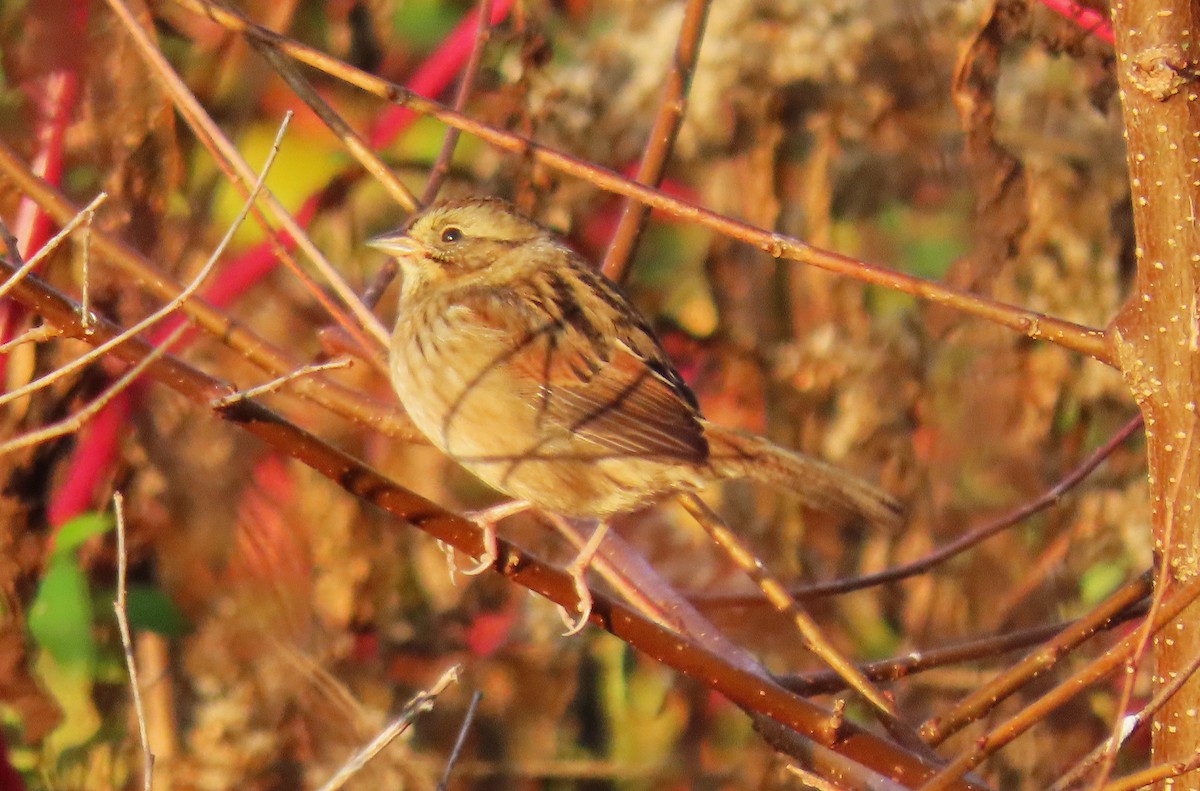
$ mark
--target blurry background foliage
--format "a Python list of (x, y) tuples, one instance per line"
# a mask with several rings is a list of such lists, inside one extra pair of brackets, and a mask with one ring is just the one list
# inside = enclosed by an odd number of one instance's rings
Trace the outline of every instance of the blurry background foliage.
[[(564, 641), (553, 609), (490, 574), (451, 586), (441, 552), (424, 536), (363, 508), (309, 469), (274, 458), (253, 440), (159, 388), (148, 389), (122, 442), (112, 482), (127, 494), (138, 638), (162, 788), (294, 788), (319, 784), (414, 692), (452, 662), (466, 662), (464, 680), (356, 780), (357, 788), (433, 788), (472, 689), (485, 695), (454, 787), (756, 788), (784, 782), (777, 759), (734, 708), (594, 630)], [(1110, 50), (1038, 6), (1019, 6), (999, 63), (994, 140), (1016, 164), (1026, 199), (999, 212), (980, 206), (994, 172), (972, 170), (950, 88), (956, 60), (990, 7), (984, 0), (718, 0), (712, 5), (686, 121), (667, 175), (672, 186), (711, 208), (874, 263), (991, 292), (1000, 299), (1102, 327), (1129, 286), (1131, 230)], [(804, 580), (862, 573), (909, 560), (1048, 486), (1134, 414), (1117, 372), (909, 298), (782, 262), (657, 215), (640, 244), (628, 285), (715, 422), (744, 426), (880, 481), (910, 505), (914, 520), (901, 536), (864, 533), (803, 512), (785, 498), (735, 483), (713, 498), (779, 574)], [(48, 551), (43, 501), (64, 474), (71, 438), (0, 461), (11, 482), (35, 468), (45, 480), (6, 490), (2, 586), (13, 661), (0, 664), (4, 734), (28, 788), (126, 788), (141, 764), (109, 602), (115, 565), (108, 517), (85, 516)], [(869, 659), (1076, 615), (1150, 562), (1140, 447), (1130, 442), (1068, 500), (922, 578), (813, 604), (814, 613), (847, 654)], [(524, 0), (492, 34), (470, 114), (616, 170), (637, 163), (678, 29), (682, 4), (655, 0)], [(103, 4), (92, 3), (78, 48), (82, 93), (66, 138), (64, 189), (80, 205), (102, 187), (115, 195), (96, 220), (181, 279), (194, 272), (236, 213), (241, 201), (155, 88)], [(151, 3), (160, 47), (253, 166), (260, 164), (285, 109), (298, 111), (267, 184), (290, 209), (352, 165), (337, 141), (247, 47), (165, 3)], [(458, 0), (245, 1), (246, 14), (343, 59), (403, 82), (471, 6)], [(619, 200), (464, 136), (446, 192), (510, 196), (598, 260), (619, 213)], [(480, 507), (495, 497), (429, 448), (391, 442), (292, 398), (271, 401), (290, 418), (449, 508)], [(31, 34), (58, 3), (0, 1), (0, 137), (27, 157), (36, 149), (34, 78), (58, 61)], [(1058, 713), (985, 767), (985, 777), (1007, 788), (1041, 788), (1109, 727), (1114, 690), (1101, 690), (1089, 702)], [(618, 529), (668, 578), (687, 591), (745, 590), (744, 581), (681, 514), (668, 507), (623, 519)], [(324, 206), (309, 229), (315, 241), (360, 288), (382, 262), (361, 241), (403, 220), (377, 184), (362, 178)], [(231, 307), (233, 315), (303, 359), (317, 355), (324, 317), (282, 268)], [(719, 625), (781, 672), (813, 668), (797, 637), (762, 607), (713, 615)], [(922, 674), (897, 688), (902, 711), (928, 716), (1003, 665), (999, 659)], [(419, 120), (382, 153), (417, 192), (441, 142), (441, 125)], [(157, 303), (95, 264), (92, 297), (102, 311), (127, 324)], [(97, 369), (20, 405), (12, 422), (63, 412), (101, 376)], [(353, 126), (364, 131), (385, 108), (329, 78), (309, 76)], [(230, 351), (206, 339), (184, 352), (195, 363), (246, 386), (262, 376)], [(571, 551), (539, 524), (517, 521), (504, 531), (535, 552), (566, 559)], [(78, 294), (79, 253), (59, 251), (42, 274), (58, 288)], [(361, 364), (334, 376), (386, 401), (387, 384)], [(64, 343), (7, 370), (46, 371), (79, 352)], [(252, 221), (238, 231), (230, 259), (263, 237)], [(0, 181), (0, 214), (12, 217), (20, 195)], [(393, 290), (379, 309), (392, 322)]]

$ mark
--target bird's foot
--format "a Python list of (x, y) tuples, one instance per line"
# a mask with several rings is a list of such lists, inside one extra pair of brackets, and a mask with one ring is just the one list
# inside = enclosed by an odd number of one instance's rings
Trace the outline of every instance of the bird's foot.
[(570, 575), (578, 601), (575, 607), (579, 617), (574, 619), (565, 607), (559, 606), (559, 614), (567, 628), (563, 636), (572, 636), (579, 633), (586, 625), (589, 620), (594, 601), (586, 583), (585, 574), (601, 543), (608, 529), (607, 522), (600, 522), (571, 564), (564, 570)]
[(522, 500), (512, 500), (465, 514), (466, 518), (475, 523), (483, 532), (482, 540), (484, 551), (475, 565), (460, 572), (467, 576), (474, 576), (482, 573), (494, 565), (498, 556), (496, 524), (511, 516), (529, 509), (529, 503)]

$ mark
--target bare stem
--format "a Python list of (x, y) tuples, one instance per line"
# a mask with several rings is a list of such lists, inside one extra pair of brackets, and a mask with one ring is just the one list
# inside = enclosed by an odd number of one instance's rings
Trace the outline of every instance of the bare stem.
[[(1036, 498), (1020, 505), (1008, 513), (968, 531), (953, 541), (913, 561), (870, 574), (795, 587), (789, 590), (790, 595), (801, 600), (837, 595), (897, 581), (918, 575), (1005, 530), (1034, 514), (1053, 505), (1098, 467), (1114, 450), (1142, 426), (1142, 417), (1136, 416), (1056, 483)], [(704, 607), (758, 606), (763, 604), (758, 596), (734, 595), (692, 595), (691, 600)]]
[[(841, 654), (825, 636), (818, 625), (765, 569), (762, 563), (745, 544), (724, 523), (720, 516), (694, 493), (684, 493), (678, 498), (681, 504), (696, 520), (710, 537), (758, 587), (774, 607), (792, 621), (810, 650), (837, 673), (850, 687), (873, 706), (884, 721), (899, 725), (893, 701), (874, 686), (858, 668)], [(912, 742), (919, 743), (914, 734)]]
[(143, 763), (143, 791), (151, 791), (155, 757), (150, 747), (136, 664), (127, 615), (127, 564), (126, 535), (123, 505), (123, 497), (119, 491), (113, 494), (113, 504), (116, 524), (118, 569), (116, 598), (114, 602), (114, 608), (121, 638), (139, 732)]
[(391, 743), (394, 739), (408, 729), (417, 716), (431, 710), (437, 697), (451, 684), (457, 682), (462, 665), (454, 665), (443, 673), (430, 689), (420, 692), (406, 704), (402, 712), (366, 745), (351, 756), (343, 766), (325, 783), (320, 787), (319, 791), (337, 791), (354, 775)]
[(451, 773), (458, 760), (466, 741), (467, 735), (473, 722), (478, 705), (482, 697), (482, 693), (476, 690), (471, 697), (454, 745), (448, 758), (441, 778), (435, 791), (446, 791)]
[[(420, 437), (396, 406), (372, 400), (362, 393), (319, 378), (297, 380), (296, 391), (334, 413), (371, 427), (388, 435), (413, 441)], [(193, 298), (182, 305), (181, 310), (191, 321), (268, 373), (279, 376), (302, 366), (286, 352), (232, 319), (203, 299)], [(124, 277), (163, 299), (172, 299), (183, 288), (182, 284), (165, 275), (140, 254), (106, 231), (93, 229), (92, 244), (102, 263), (112, 267)], [(80, 213), (80, 208), (72, 204), (56, 189), (38, 176), (6, 145), (0, 140), (0, 172), (58, 223), (65, 223)]]
[[(292, 117), (289, 111), (281, 123), (264, 165), (242, 207), (220, 241), (192, 281), (163, 306), (109, 340), (95, 347), (85, 354), (59, 367), (49, 374), (6, 393), (0, 395), (0, 406), (42, 388), (99, 358), (115, 346), (133, 337), (175, 312), (196, 293), (213, 270), (236, 232), (243, 222), (261, 191), (266, 178), (278, 153), (280, 144)], [(85, 327), (90, 326), (91, 320), (85, 308), (80, 310)]]
[[(927, 670), (950, 665), (995, 658), (1011, 651), (1039, 644), (1077, 625), (1080, 621), (1062, 622), (976, 639), (932, 649), (913, 651), (903, 655), (863, 665), (860, 670), (873, 681), (882, 682), (895, 681)], [(831, 671), (826, 670), (794, 676), (775, 676), (778, 681), (799, 694), (807, 696), (837, 692), (845, 688), (845, 682)], [(1145, 614), (1147, 608), (1144, 600), (1127, 608), (1103, 623), (1100, 628), (1108, 630)]]
[(250, 43), (268, 62), (288, 85), (338, 138), (359, 164), (379, 182), (393, 199), (407, 210), (412, 211), (418, 207), (416, 198), (373, 151), (355, 130), (316, 92), (291, 61), (281, 56), (277, 50), (256, 39), (249, 39)]
[(939, 745), (967, 724), (979, 719), (1032, 680), (1047, 673), (1074, 649), (1109, 624), (1123, 612), (1147, 596), (1151, 590), (1151, 574), (1146, 572), (1117, 590), (1076, 623), (961, 701), (950, 712), (924, 723), (920, 730), (922, 737), (932, 745)]
[[(711, 0), (687, 0), (672, 63), (664, 84), (645, 150), (636, 175), (637, 181), (656, 186), (660, 183), (686, 111), (688, 93), (698, 57)], [(625, 203), (619, 223), (608, 248), (601, 269), (608, 277), (619, 282), (625, 278), (650, 209), (643, 204), (629, 198)]]

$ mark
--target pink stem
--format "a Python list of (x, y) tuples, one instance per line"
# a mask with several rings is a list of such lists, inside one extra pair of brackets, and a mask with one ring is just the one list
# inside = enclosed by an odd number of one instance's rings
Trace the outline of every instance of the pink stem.
[[(50, 72), (36, 82), (33, 93), (40, 96), (37, 128), (38, 150), (30, 168), (49, 183), (56, 185), (61, 181), (64, 136), (78, 93), (78, 76), (74, 69), (62, 68)], [(29, 197), (23, 197), (19, 203), (13, 232), (17, 239), (19, 253), (27, 259), (49, 239), (52, 226), (49, 217)], [(21, 306), (11, 299), (4, 299), (0, 304), (0, 344), (15, 336), (25, 314)], [(8, 355), (3, 353), (0, 357), (0, 382), (5, 380)]]
[(1080, 5), (1074, 0), (1041, 0), (1043, 5), (1075, 23), (1079, 27), (1109, 43), (1114, 44), (1114, 36), (1110, 21), (1102, 14), (1090, 8)]
[(122, 429), (135, 405), (141, 401), (141, 383), (135, 382), (132, 386), (120, 393), (94, 416), (84, 428), (78, 444), (68, 463), (65, 477), (51, 497), (47, 513), (49, 524), (55, 529), (92, 507), (94, 493), (98, 483), (106, 477), (116, 458), (117, 445)]

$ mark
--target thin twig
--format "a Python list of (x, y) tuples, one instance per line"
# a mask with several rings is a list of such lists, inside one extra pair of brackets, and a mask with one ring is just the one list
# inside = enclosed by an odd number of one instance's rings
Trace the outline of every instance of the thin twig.
[[(684, 493), (678, 498), (681, 504), (696, 520), (710, 537), (758, 587), (776, 609), (790, 619), (800, 633), (807, 647), (846, 681), (847, 685), (873, 706), (884, 724), (902, 733), (909, 728), (898, 720), (894, 704), (891, 699), (875, 687), (856, 666), (843, 656), (824, 635), (816, 623), (801, 606), (788, 596), (783, 586), (767, 573), (763, 565), (741, 539), (726, 526), (720, 516), (694, 493)], [(914, 731), (906, 742), (912, 745), (922, 744)]]
[(442, 674), (430, 689), (420, 692), (407, 703), (401, 713), (370, 742), (352, 755), (344, 765), (324, 784), (320, 787), (319, 791), (335, 791), (340, 788), (356, 773), (410, 726), (417, 716), (432, 709), (436, 699), (451, 683), (455, 683), (461, 670), (461, 665), (454, 665)]
[(398, 270), (398, 265), (394, 257), (388, 256), (384, 263), (379, 268), (365, 289), (361, 297), (365, 305), (373, 309), (377, 306), (379, 300), (388, 286), (393, 281)]
[[(671, 585), (662, 579), (652, 566), (614, 530), (609, 530), (590, 564), (627, 603), (643, 615), (671, 628), (733, 665), (747, 672), (762, 675), (768, 674), (759, 661), (749, 652), (731, 640)], [(587, 543), (573, 520), (549, 513), (542, 515), (580, 551)]]
[[(1155, 765), (1106, 784), (1099, 791), (1132, 791), (1154, 787), (1162, 781), (1183, 775), (1200, 768), (1200, 750), (1188, 761), (1179, 761)], [(1168, 788), (1172, 787), (1168, 784), (1160, 787)]]
[(476, 690), (471, 697), (454, 745), (448, 758), (441, 778), (435, 791), (446, 791), (451, 773), (458, 760), (466, 741), (466, 738), (474, 719), (478, 705), (482, 697), (482, 693)]
[[(169, 343), (165, 343), (156, 347), (84, 407), (58, 422), (42, 426), (34, 430), (0, 443), (0, 456), (78, 431), (83, 426), (118, 395), (132, 384), (141, 373), (166, 353)], [(169, 342), (176, 340), (183, 332), (181, 327), (169, 338)]]
[(524, 156), (555, 170), (584, 179), (600, 188), (629, 197), (666, 212), (683, 221), (692, 222), (755, 247), (776, 258), (803, 263), (937, 303), (1002, 326), (1034, 339), (1045, 340), (1113, 366), (1114, 358), (1106, 332), (999, 301), (810, 246), (796, 238), (765, 230), (695, 205), (633, 181), (608, 168), (597, 166), (479, 121), (419, 95), (401, 86), (353, 67), (325, 53), (254, 24), (205, 0), (172, 0), (177, 5), (213, 21), (230, 30), (266, 40), (294, 58), (379, 97), (450, 124), (501, 149)]
[[(862, 665), (860, 670), (873, 681), (884, 682), (895, 681), (929, 669), (985, 659), (993, 659), (1012, 651), (1036, 645), (1077, 625), (1077, 620), (1051, 624), (930, 649), (913, 651), (904, 655)], [(776, 676), (776, 680), (788, 688), (804, 696), (833, 693), (845, 689), (845, 681), (831, 671), (826, 670), (800, 675)], [(1144, 599), (1113, 616), (1097, 628), (1108, 630), (1146, 614), (1148, 604)]]
[[(469, 54), (478, 22), (476, 18), (477, 8), (471, 8), (437, 46), (407, 77), (405, 83), (414, 92), (424, 95), (441, 95), (459, 72)], [(368, 142), (377, 150), (391, 145), (402, 131), (410, 127), (418, 118), (418, 114), (404, 107), (390, 106), (373, 118), (367, 136)], [(494, 0), (491, 22), (495, 24), (504, 19), (512, 9), (515, 0)]]
[(126, 539), (123, 505), (123, 498), (120, 492), (114, 492), (113, 499), (117, 538), (117, 585), (116, 598), (113, 604), (120, 633), (131, 690), (135, 713), (138, 724), (143, 763), (143, 791), (151, 791), (155, 757), (150, 747), (135, 658), (127, 616), (126, 584), (127, 576), (127, 562)]
[[(458, 86), (454, 101), (454, 109), (460, 113), (464, 112), (478, 74), (483, 51), (490, 36), (492, 9), (492, 0), (480, 0), (477, 11), (478, 17), (474, 40)], [(442, 145), (431, 169), (421, 199), (422, 206), (432, 203), (436, 196), (448, 171), (461, 131), (451, 125), (446, 131)]]
[(8, 246), (9, 253), (16, 272), (0, 284), (0, 299), (8, 294), (20, 279), (31, 271), (55, 249), (78, 227), (87, 220), (88, 215), (108, 197), (107, 193), (101, 192), (83, 209), (77, 213), (62, 229), (23, 264), (15, 246)]
[[(262, 170), (242, 208), (206, 263), (189, 284), (164, 306), (133, 326), (114, 335), (85, 354), (60, 367), (50, 374), (15, 390), (0, 396), (0, 404), (41, 388), (136, 337), (144, 329), (173, 312), (195, 292), (213, 268), (257, 197), (278, 151), (280, 143), (292, 117), (290, 110), (281, 123)], [(41, 443), (77, 430), (81, 427), (134, 381), (151, 364), (165, 354), (187, 329), (187, 324), (182, 324), (173, 329), (165, 339), (86, 406), (65, 419), (0, 443), (0, 455)], [(92, 325), (99, 321), (94, 317), (85, 327), (81, 313), (80, 326), (85, 336), (90, 336)]]
[[(1195, 656), (1182, 671), (1172, 676), (1169, 682), (1163, 685), (1143, 708), (1134, 714), (1126, 716), (1119, 716), (1119, 727), (1116, 734), (1110, 736), (1090, 752), (1056, 782), (1048, 791), (1065, 791), (1075, 785), (1091, 767), (1106, 760), (1108, 755), (1115, 755), (1117, 750), (1137, 731), (1152, 721), (1152, 717), (1200, 670), (1200, 656)], [(1106, 773), (1102, 767), (1101, 778)], [(1117, 709), (1118, 715), (1124, 709)]]
[[(656, 186), (660, 183), (686, 111), (688, 94), (699, 53), (711, 0), (687, 0), (673, 58), (658, 103), (658, 108), (636, 176), (638, 182)], [(646, 205), (632, 199), (627, 199), (601, 268), (608, 277), (619, 282), (625, 278), (649, 211)]]
[(28, 329), (19, 335), (0, 345), (0, 354), (6, 354), (15, 348), (28, 343), (42, 343), (60, 337), (62, 333), (58, 328), (47, 324), (42, 324)]
[[(394, 438), (415, 442), (426, 442), (396, 406), (372, 399), (359, 390), (320, 378), (298, 380), (295, 387), (298, 393), (336, 414), (372, 428)], [(269, 374), (282, 375), (303, 365), (284, 350), (230, 317), (205, 298), (196, 297), (180, 307), (187, 319)], [(93, 242), (101, 262), (114, 268), (121, 276), (163, 299), (172, 299), (183, 286), (154, 266), (138, 252), (103, 230), (93, 230)], [(0, 139), (0, 172), (58, 223), (64, 223), (81, 211), (69, 201), (58, 190), (36, 174)], [(228, 296), (213, 297), (218, 304)]]
[(233, 393), (214, 400), (210, 405), (214, 408), (224, 408), (244, 399), (256, 397), (279, 389), (284, 385), (292, 382), (302, 377), (325, 371), (337, 369), (343, 369), (353, 365), (353, 360), (349, 358), (340, 358), (335, 360), (309, 365), (288, 374), (278, 377), (260, 385)]
[[(212, 271), (237, 230), (241, 225), (262, 189), (267, 175), (278, 153), (282, 138), (293, 115), (288, 111), (280, 125), (263, 167), (241, 209), (212, 253), (196, 275), (183, 289), (168, 302), (112, 339), (95, 347), (87, 353), (57, 368), (53, 372), (6, 393), (0, 395), (0, 406), (34, 391), (44, 388), (104, 355), (114, 347), (128, 340), (173, 313), (197, 291)], [(94, 322), (94, 318), (90, 321), (85, 320), (85, 330)]]
[(81, 316), (83, 325), (86, 329), (90, 326), (94, 318), (91, 311), (90, 302), (90, 271), (91, 235), (95, 214), (95, 209), (89, 209), (86, 214), (86, 218), (81, 235), (82, 266), (81, 277)]
[(395, 201), (409, 211), (415, 210), (418, 204), (415, 196), (395, 175), (389, 167), (372, 151), (361, 137), (313, 88), (299, 71), (293, 62), (283, 56), (273, 47), (257, 39), (250, 38), (249, 43), (258, 53), (265, 58), (274, 70), (336, 136), (364, 169), (374, 177)]
[[(1140, 642), (1133, 654), (1129, 657), (1127, 670), (1115, 711), (1119, 713), (1129, 709), (1136, 677), (1136, 671), (1149, 644), (1151, 636), (1149, 625), (1176, 577), (1168, 570), (1176, 568), (1176, 543), (1173, 538), (1175, 525), (1174, 512), (1175, 505), (1179, 500), (1179, 491), (1186, 473), (1185, 468), (1195, 431), (1187, 431), (1182, 450), (1176, 457), (1178, 467), (1168, 472), (1169, 492), (1162, 501), (1165, 512), (1162, 533), (1157, 539), (1161, 548), (1158, 560), (1158, 574), (1150, 609), (1150, 615), (1142, 625)], [(1092, 788), (1097, 791), (1108, 781), (1114, 766), (1122, 724), (1119, 717), (1114, 719), (1112, 730), (1100, 769), (1097, 774)], [(1154, 467), (1150, 469), (1153, 476)]]
[[(460, 79), (454, 105), (458, 112), (462, 112), (473, 89), (479, 73), (479, 65), (492, 28), (492, 0), (480, 0), (479, 8), (475, 8), (475, 36)], [(454, 127), (448, 126), (439, 151), (425, 185), (425, 191), (421, 193), (421, 206), (427, 206), (436, 198), (446, 174), (450, 172), (450, 162), (462, 133)], [(373, 308), (396, 275), (396, 259), (389, 257), (374, 275), (362, 294), (362, 304)], [(273, 47), (270, 52), (283, 59)]]

